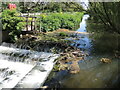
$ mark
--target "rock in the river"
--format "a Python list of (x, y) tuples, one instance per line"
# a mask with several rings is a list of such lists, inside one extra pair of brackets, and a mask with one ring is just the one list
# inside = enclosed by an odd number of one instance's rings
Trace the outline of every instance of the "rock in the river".
[(80, 72), (80, 68), (78, 64), (78, 61), (72, 61), (72, 64), (70, 66), (70, 70), (68, 71), (72, 74), (75, 74)]
[(110, 59), (106, 58), (101, 58), (100, 61), (104, 63), (111, 63), (112, 61)]
[(39, 88), (43, 89), (47, 89), (49, 87), (47, 86), (43, 86)]
[(66, 64), (60, 64), (59, 68), (59, 72), (60, 70), (64, 70), (68, 69), (68, 65)]

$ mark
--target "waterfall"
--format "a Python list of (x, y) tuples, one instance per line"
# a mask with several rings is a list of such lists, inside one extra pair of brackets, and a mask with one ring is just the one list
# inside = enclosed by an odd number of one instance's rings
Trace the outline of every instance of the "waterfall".
[(30, 51), (32, 50), (21, 49), (13, 47), (9, 47), (9, 45), (7, 46), (1, 45), (0, 48), (0, 89), (5, 88), (38, 88), (42, 86), (47, 77), (51, 71), (55, 62), (54, 63), (55, 59), (60, 55), (58, 54), (56, 54), (44, 52)]

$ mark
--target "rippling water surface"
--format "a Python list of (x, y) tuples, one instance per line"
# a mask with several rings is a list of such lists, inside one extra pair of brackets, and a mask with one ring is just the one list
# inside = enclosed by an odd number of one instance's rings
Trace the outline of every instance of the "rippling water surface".
[[(59, 83), (62, 87), (69, 88), (102, 88), (115, 87), (119, 87), (119, 82), (118, 80), (120, 76), (118, 64), (120, 64), (120, 60), (119, 59), (114, 57), (114, 51), (115, 51), (119, 48), (119, 44), (120, 45), (118, 41), (120, 37), (119, 35), (107, 33), (97, 33), (100, 35), (98, 36), (94, 34), (93, 35), (89, 34), (78, 34), (79, 39), (75, 40), (72, 40), (75, 42), (71, 45), (73, 45), (79, 48), (85, 52), (89, 53), (89, 55), (84, 61), (80, 61), (79, 64), (80, 70), (81, 68), (80, 73), (73, 75), (74, 74), (69, 74), (67, 71), (53, 72), (54, 77), (52, 79), (49, 83), (54, 85), (55, 82)], [(84, 15), (82, 22), (80, 23), (80, 27), (77, 31), (81, 32), (85, 32), (90, 31), (86, 29), (87, 26), (86, 21), (89, 16), (90, 15)], [(101, 57), (102, 58), (108, 58), (112, 60), (112, 63), (108, 64), (100, 62)], [(103, 36), (100, 36), (101, 35)]]

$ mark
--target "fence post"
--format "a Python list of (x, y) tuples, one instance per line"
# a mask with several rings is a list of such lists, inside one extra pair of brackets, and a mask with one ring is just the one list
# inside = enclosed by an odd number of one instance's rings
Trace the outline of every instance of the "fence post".
[(35, 17), (34, 22), (34, 30), (36, 30), (36, 24), (35, 26), (36, 18), (35, 16), (34, 19)]
[(39, 23), (40, 25), (39, 30), (41, 33), (41, 18), (40, 16)]
[(31, 31), (33, 31), (33, 17), (30, 18), (32, 18), (31, 25)]
[(26, 31), (28, 31), (28, 15), (26, 18)]

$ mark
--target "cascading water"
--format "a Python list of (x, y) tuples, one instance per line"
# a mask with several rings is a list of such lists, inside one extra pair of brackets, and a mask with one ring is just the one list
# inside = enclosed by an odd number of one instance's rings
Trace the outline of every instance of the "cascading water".
[(52, 69), (54, 64), (54, 60), (60, 55), (56, 54), (44, 52), (42, 52), (32, 51), (28, 50), (9, 47), (8, 47), (1, 45), (0, 48), (0, 89), (5, 88), (37, 88), (41, 87), (47, 77)]

